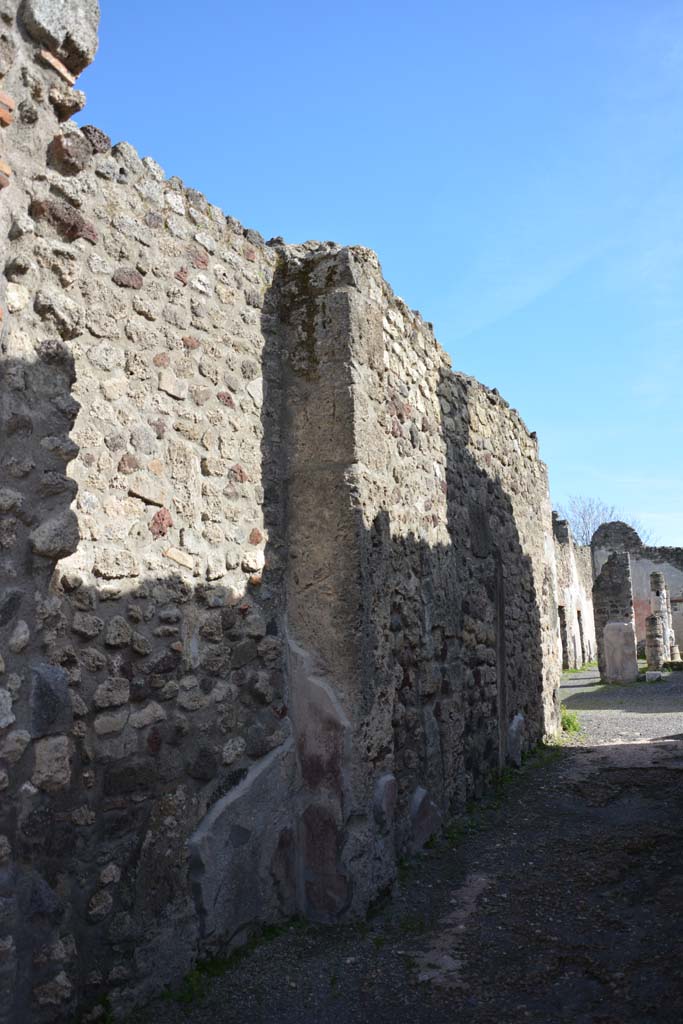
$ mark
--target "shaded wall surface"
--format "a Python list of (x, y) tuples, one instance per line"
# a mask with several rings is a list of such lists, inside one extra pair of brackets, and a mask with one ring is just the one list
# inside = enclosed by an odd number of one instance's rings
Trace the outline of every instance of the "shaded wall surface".
[(546, 474), (535, 438), (496, 392), (452, 371), (429, 326), (390, 291), (373, 252), (327, 244), (268, 244), (129, 147), (67, 120), (85, 101), (70, 81), (93, 57), (97, 35), (97, 3), (23, 3), (0, 3), (0, 102), (3, 107), (0, 236), (3, 240), (0, 489), (0, 1020), (17, 1024), (97, 1016), (104, 997), (119, 1015), (176, 979), (216, 945), (241, 941), (255, 925), (301, 913), (321, 922), (363, 912), (394, 880), (398, 858), (420, 846), (509, 760), (556, 728), (559, 643), (557, 583)]
[(558, 609), (562, 649), (562, 664), (564, 669), (576, 669), (593, 659), (597, 654), (592, 593), (592, 568), (590, 548), (576, 545), (568, 523), (553, 513), (553, 531), (558, 582)]

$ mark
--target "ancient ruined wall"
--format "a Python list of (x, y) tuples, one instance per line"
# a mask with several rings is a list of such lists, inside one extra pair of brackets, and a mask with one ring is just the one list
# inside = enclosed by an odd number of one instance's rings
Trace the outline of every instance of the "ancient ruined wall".
[[(258, 239), (125, 145), (112, 148), (103, 133), (58, 125), (71, 94), (65, 76), (40, 51), (68, 57), (79, 13), (73, 5), (62, 8), (69, 27), (61, 50), (31, 23), (37, 39), (28, 38), (9, 13), (5, 25), (15, 61), (2, 82), (16, 113), (1, 137), (12, 174), (3, 194), (3, 236), (10, 237), (3, 262), (2, 486), (2, 738), (4, 905), (4, 993), (0, 1017), (20, 1021), (63, 1016), (107, 993), (114, 1006), (137, 1001), (191, 966), (200, 943), (296, 908), (287, 891), (269, 877), (292, 780), (293, 764), (283, 693), (279, 555), (282, 493), (277, 400), (264, 404), (268, 383), (264, 308), (279, 257)], [(205, 870), (227, 801), (235, 853), (229, 882), (218, 900)], [(253, 784), (246, 812), (239, 800)]]
[(185, 972), (203, 952), (246, 936), (256, 924), (302, 913), (324, 922), (364, 910), (394, 878), (399, 857), (421, 846), (443, 818), (482, 790), (496, 770), (555, 728), (558, 643), (556, 582), (546, 475), (533, 437), (497, 393), (450, 371), (428, 325), (391, 294), (372, 252), (329, 245), (266, 243), (124, 143), (113, 147), (101, 131), (63, 122), (85, 102), (71, 82), (95, 53), (98, 9), (95, 0), (30, 2), (0, 4), (1, 129), (2, 351), (0, 370), (0, 796), (0, 1020), (20, 1024), (72, 1019), (77, 1011), (94, 1020), (104, 997), (118, 1016)]
[(643, 645), (646, 635), (646, 619), (651, 614), (650, 579), (652, 573), (661, 572), (664, 576), (672, 604), (674, 633), (679, 640), (683, 635), (683, 548), (644, 546), (636, 531), (622, 523), (615, 522), (602, 525), (593, 537), (592, 545), (594, 573), (598, 573), (612, 551), (628, 551), (630, 555), (636, 635), (639, 643)]
[(575, 669), (592, 660), (596, 654), (595, 630), (592, 597), (592, 578), (590, 549), (576, 546), (567, 522), (559, 519), (553, 512), (553, 529), (558, 580), (558, 606), (562, 647), (562, 665), (564, 669)]
[[(451, 372), (430, 328), (382, 282), (374, 256), (361, 251), (356, 258), (354, 373), (357, 460), (353, 480), (365, 530), (364, 592), (370, 595), (367, 662), (374, 666), (364, 733), (373, 742), (367, 756), (399, 776), (399, 805), (413, 810), (401, 829), (416, 828), (417, 814), (427, 815), (428, 798), (442, 815), (461, 804), (464, 797), (480, 792), (487, 778), (504, 763), (511, 747), (532, 744), (554, 725), (557, 664), (554, 561), (549, 533), (550, 516), (545, 468), (539, 460), (536, 440), (502, 399), (473, 380)], [(390, 717), (394, 735), (387, 737)]]
[(629, 662), (629, 673), (633, 668), (633, 678), (637, 675), (636, 646), (630, 558), (627, 552), (615, 551), (608, 558), (597, 575), (593, 587), (593, 600), (598, 662), (601, 678), (606, 681), (627, 681), (620, 678), (614, 663), (620, 661), (619, 652), (622, 648), (626, 652), (624, 660)]

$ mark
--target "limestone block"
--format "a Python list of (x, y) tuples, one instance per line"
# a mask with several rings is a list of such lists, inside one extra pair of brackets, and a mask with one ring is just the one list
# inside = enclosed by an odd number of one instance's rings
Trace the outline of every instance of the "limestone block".
[(139, 567), (133, 555), (125, 549), (107, 548), (97, 548), (95, 555), (93, 569), (95, 575), (105, 579), (114, 579), (138, 576), (140, 571)]
[(243, 738), (236, 737), (229, 740), (224, 746), (222, 752), (222, 761), (224, 765), (230, 765), (240, 758), (246, 749), (246, 744)]
[(42, 290), (35, 295), (34, 308), (41, 318), (56, 329), (63, 339), (73, 339), (82, 331), (85, 317), (83, 309), (63, 294)]
[(178, 380), (170, 370), (162, 370), (159, 375), (158, 382), (159, 389), (175, 399), (179, 400), (186, 399), (188, 392), (188, 387), (187, 382)]
[(78, 635), (87, 639), (91, 639), (98, 635), (102, 630), (104, 623), (102, 619), (92, 614), (81, 612), (75, 612), (72, 622), (72, 631)]
[(175, 547), (169, 547), (163, 553), (165, 557), (173, 561), (177, 564), (185, 568), (192, 570), (194, 567), (194, 558), (185, 552)]
[(105, 631), (104, 641), (107, 646), (116, 647), (126, 646), (131, 642), (133, 632), (132, 628), (122, 616), (118, 615), (112, 618), (107, 624)]
[(5, 729), (15, 722), (15, 717), (12, 711), (12, 695), (8, 690), (0, 689), (0, 729)]
[(140, 729), (159, 722), (166, 719), (166, 713), (158, 703), (152, 701), (140, 710), (130, 714), (130, 724), (133, 728)]
[(118, 733), (122, 731), (127, 723), (129, 715), (129, 711), (127, 707), (120, 708), (120, 710), (108, 713), (104, 713), (96, 717), (94, 723), (94, 729), (98, 736), (106, 736)]
[(25, 621), (19, 620), (16, 624), (8, 642), (9, 650), (16, 654), (21, 653), (28, 645), (30, 638), (30, 633), (28, 625)]
[(32, 779), (33, 784), (44, 791), (53, 792), (66, 788), (69, 784), (71, 777), (70, 754), (68, 736), (52, 736), (47, 738), (38, 740), (35, 745), (35, 764)]
[(146, 503), (162, 507), (169, 503), (169, 496), (166, 488), (163, 482), (150, 473), (140, 472), (131, 476), (128, 486), (128, 490), (131, 495), (139, 498)]
[(122, 676), (115, 676), (107, 679), (97, 687), (93, 698), (96, 707), (101, 708), (117, 707), (127, 703), (130, 695), (130, 685), (127, 679)]
[(15, 313), (19, 312), (27, 306), (30, 296), (29, 290), (23, 285), (11, 282), (6, 286), (6, 302), (9, 313)]
[(42, 1007), (49, 1006), (58, 1006), (70, 999), (73, 992), (73, 987), (66, 973), (62, 970), (51, 980), (37, 987), (34, 992), (34, 997), (37, 1004)]
[(625, 683), (635, 681), (638, 675), (636, 640), (633, 624), (629, 622), (608, 622), (604, 628), (604, 637), (606, 676), (605, 682)]
[(6, 734), (0, 745), (0, 758), (6, 761), (11, 765), (15, 764), (20, 760), (29, 744), (31, 739), (30, 734), (24, 730), (14, 730)]
[(69, 119), (82, 110), (85, 105), (86, 97), (82, 91), (71, 88), (69, 84), (60, 82), (51, 86), (49, 93), (49, 99), (54, 109), (59, 121), (64, 121)]
[(21, 15), (25, 28), (35, 40), (53, 50), (71, 71), (78, 74), (93, 61), (97, 49), (100, 12), (98, 0), (25, 0), (21, 10)]

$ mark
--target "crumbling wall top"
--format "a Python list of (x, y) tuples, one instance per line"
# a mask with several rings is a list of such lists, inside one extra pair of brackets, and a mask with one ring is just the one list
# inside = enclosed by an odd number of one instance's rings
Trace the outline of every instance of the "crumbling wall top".
[(23, 0), (20, 11), (20, 16), (25, 28), (35, 41), (47, 47), (57, 55), (71, 72), (77, 75), (93, 61), (97, 49), (100, 12), (98, 0)]
[(608, 523), (603, 523), (594, 534), (591, 541), (591, 549), (604, 548), (616, 551), (640, 551), (643, 547), (642, 541), (634, 528), (623, 522), (617, 521)]

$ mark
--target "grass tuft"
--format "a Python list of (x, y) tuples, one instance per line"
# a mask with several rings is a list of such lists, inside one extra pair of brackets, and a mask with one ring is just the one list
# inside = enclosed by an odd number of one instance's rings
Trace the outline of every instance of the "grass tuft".
[(561, 728), (564, 733), (577, 733), (581, 731), (581, 725), (577, 714), (566, 707), (564, 703), (560, 704), (561, 716)]

